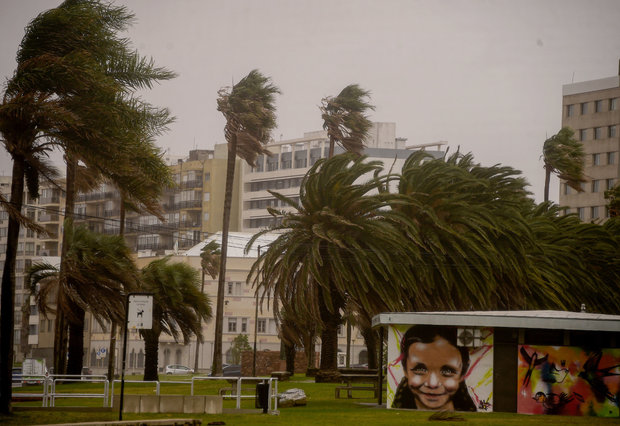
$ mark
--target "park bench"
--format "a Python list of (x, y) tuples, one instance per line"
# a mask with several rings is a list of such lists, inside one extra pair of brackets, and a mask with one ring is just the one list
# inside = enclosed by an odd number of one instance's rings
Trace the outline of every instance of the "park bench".
[(340, 379), (344, 386), (337, 386), (335, 389), (335, 398), (339, 400), (341, 391), (347, 391), (347, 398), (353, 398), (352, 391), (372, 391), (375, 398), (378, 398), (379, 388), (378, 383), (379, 385), (378, 375), (374, 374), (358, 374), (341, 374)]

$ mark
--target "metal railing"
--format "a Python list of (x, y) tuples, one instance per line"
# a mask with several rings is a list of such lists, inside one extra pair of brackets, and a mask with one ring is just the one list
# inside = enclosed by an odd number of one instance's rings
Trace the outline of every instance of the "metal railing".
[[(55, 407), (56, 399), (65, 398), (102, 398), (103, 407), (113, 407), (115, 384), (122, 380), (112, 380), (111, 387), (106, 375), (29, 375), (23, 380), (42, 380), (41, 392), (14, 392), (13, 396), (42, 398), (42, 407)], [(155, 394), (160, 396), (161, 384), (186, 384), (190, 386), (190, 395), (194, 395), (196, 382), (205, 380), (228, 381), (231, 386), (226, 389), (231, 393), (221, 395), (223, 399), (236, 399), (236, 408), (241, 409), (241, 399), (249, 399), (259, 397), (255, 392), (247, 392), (248, 387), (243, 387), (243, 383), (255, 385), (259, 383), (268, 383), (268, 412), (277, 410), (278, 379), (270, 377), (229, 377), (197, 376), (187, 380), (146, 381), (138, 380), (125, 380), (125, 383), (145, 384), (152, 383), (155, 387)], [(69, 382), (78, 382), (103, 383), (103, 392), (62, 392), (56, 385)]]

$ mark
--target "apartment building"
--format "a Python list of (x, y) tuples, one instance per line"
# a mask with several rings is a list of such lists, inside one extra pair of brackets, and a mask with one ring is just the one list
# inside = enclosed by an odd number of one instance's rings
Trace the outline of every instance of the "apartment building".
[[(21, 210), (23, 214), (45, 229), (46, 233), (37, 233), (24, 227), (20, 229), (15, 272), (14, 351), (14, 362), (21, 362), (26, 355), (37, 349), (41, 345), (49, 347), (49, 343), (54, 341), (49, 339), (53, 334), (53, 317), (48, 318), (40, 318), (34, 301), (30, 299), (30, 292), (25, 280), (27, 270), (32, 264), (41, 260), (43, 256), (58, 256), (60, 252), (62, 225), (63, 216), (61, 212), (64, 207), (64, 195), (59, 186), (46, 182), (41, 182), (39, 199), (32, 199), (28, 194), (24, 194), (24, 205)], [(0, 269), (4, 270), (4, 262), (7, 245), (8, 213), (0, 207)], [(10, 197), (11, 177), (0, 176), (0, 191), (8, 200)]]
[[(206, 235), (221, 229), (224, 193), (224, 184), (226, 165), (226, 157), (214, 158), (214, 150), (192, 150), (186, 158), (168, 156), (164, 158), (169, 164), (176, 186), (165, 190), (161, 198), (161, 202), (164, 212), (164, 222), (150, 214), (127, 211), (125, 222), (125, 238), (130, 248), (141, 256), (173, 254), (190, 248), (202, 241)], [(120, 194), (112, 184), (104, 183), (96, 190), (85, 194), (79, 194), (76, 204), (76, 223), (85, 223), (93, 231), (109, 234), (118, 234), (120, 225)], [(238, 202), (233, 202), (233, 213), (237, 208)], [(231, 229), (236, 231), (236, 224), (232, 224)]]
[(578, 192), (570, 188), (564, 181), (560, 183), (559, 205), (570, 207), (569, 213), (577, 213), (582, 221), (591, 221), (600, 222), (609, 217), (604, 196), (604, 192), (618, 183), (620, 171), (620, 76), (606, 78), (563, 85), (562, 118), (562, 125), (573, 129), (577, 138), (583, 143), (585, 154), (585, 173), (587, 180), (582, 186), (582, 192)]
[[(273, 207), (286, 210), (291, 209), (267, 191), (275, 191), (290, 198), (299, 200), (299, 190), (303, 175), (321, 158), (327, 158), (329, 149), (329, 141), (326, 130), (308, 132), (301, 138), (272, 142), (267, 147), (272, 154), (259, 156), (256, 167), (251, 167), (246, 163), (242, 164), (240, 191), (240, 208), (238, 220), (241, 230), (248, 232), (255, 232), (273, 224), (275, 220), (268, 212), (267, 207)], [(378, 160), (382, 162), (386, 170), (399, 171), (406, 160), (414, 150), (425, 149), (436, 157), (442, 156), (441, 146), (446, 142), (440, 142), (422, 145), (405, 146), (406, 139), (396, 137), (396, 123), (374, 123), (365, 144), (364, 154), (371, 160)], [(335, 153), (343, 153), (342, 148), (336, 146)]]

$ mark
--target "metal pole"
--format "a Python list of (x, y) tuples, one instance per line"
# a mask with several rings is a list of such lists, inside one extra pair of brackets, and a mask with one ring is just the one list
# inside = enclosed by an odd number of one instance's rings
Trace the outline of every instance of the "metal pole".
[[(256, 362), (257, 340), (257, 328), (258, 322), (257, 324), (258, 314), (258, 285), (257, 283), (256, 293), (255, 316), (254, 340), (253, 357), (253, 364), (252, 373), (253, 377), (256, 377)], [(259, 244), (258, 246), (258, 250), (257, 263), (260, 257), (261, 246)]]
[(378, 386), (379, 390), (378, 401), (378, 405), (382, 405), (383, 401), (383, 387), (382, 389), (383, 381), (383, 350), (384, 332), (384, 328), (385, 327), (381, 326), (379, 332), (380, 336), (379, 351), (379, 374), (378, 379), (379, 381)]
[(123, 352), (121, 374), (121, 386), (119, 416), (119, 421), (122, 421), (123, 404), (124, 392), (124, 380), (126, 360), (126, 355), (128, 320), (129, 297), (128, 293), (126, 297), (125, 312), (124, 329), (123, 348)]

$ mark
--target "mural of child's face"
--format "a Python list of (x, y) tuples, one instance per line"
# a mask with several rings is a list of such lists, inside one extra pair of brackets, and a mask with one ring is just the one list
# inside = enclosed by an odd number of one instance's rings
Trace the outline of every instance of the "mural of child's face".
[(408, 350), (406, 368), (406, 375), (409, 387), (415, 397), (417, 408), (435, 410), (453, 410), (452, 397), (456, 392), (462, 379), (462, 358), (458, 349), (442, 337), (436, 337), (432, 343), (423, 343), (419, 342), (411, 344)]

